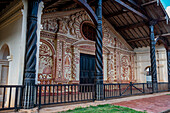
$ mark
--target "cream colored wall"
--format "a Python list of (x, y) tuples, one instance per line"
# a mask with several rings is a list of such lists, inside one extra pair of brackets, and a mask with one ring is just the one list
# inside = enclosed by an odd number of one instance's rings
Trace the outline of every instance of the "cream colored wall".
[(12, 85), (16, 85), (24, 83), (23, 82), (24, 63), (25, 51), (26, 34), (27, 16), (27, 0), (19, 0), (14, 2), (16, 2), (17, 3), (13, 3), (12, 6), (7, 6), (10, 8), (5, 9), (5, 14), (1, 17), (0, 24), (0, 48), (5, 44), (7, 44), (9, 46), (10, 56), (8, 57), (9, 63), (8, 83), (8, 84)]
[(22, 31), (21, 33), (22, 25), (22, 18), (19, 18), (19, 19), (12, 23), (0, 30), (0, 48), (5, 44), (7, 44), (9, 46), (10, 54), (12, 60), (9, 63), (9, 71), (8, 84), (19, 84), (23, 83), (21, 82), (23, 78), (21, 75), (23, 70), (23, 68), (20, 64), (21, 60), (20, 61), (21, 56), (24, 56), (21, 53), (21, 49), (24, 49), (25, 47), (26, 46), (22, 46), (21, 41), (21, 37)]
[[(137, 82), (146, 82), (146, 75), (145, 71), (146, 67), (151, 66), (150, 59), (150, 47), (144, 47), (142, 48), (134, 49), (135, 54), (136, 52), (135, 65), (136, 65), (135, 72), (137, 80)], [(157, 76), (158, 82), (166, 82), (168, 81), (167, 66), (167, 62), (166, 51), (163, 45), (159, 45), (161, 46), (156, 46), (156, 53), (157, 69)]]

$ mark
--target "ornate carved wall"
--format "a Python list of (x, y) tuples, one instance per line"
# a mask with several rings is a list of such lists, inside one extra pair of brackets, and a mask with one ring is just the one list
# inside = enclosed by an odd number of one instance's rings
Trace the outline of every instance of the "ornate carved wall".
[[(46, 14), (42, 16), (42, 21), (43, 29), (41, 32), (41, 40), (42, 44), (40, 46), (39, 67), (38, 82), (42, 84), (59, 84), (70, 83), (68, 84), (75, 83), (79, 84), (79, 79), (80, 53), (95, 55), (95, 42), (87, 39), (83, 37), (82, 32), (82, 24), (87, 22), (88, 23), (92, 23), (92, 22), (88, 15), (85, 11), (81, 10), (76, 11), (68, 12), (64, 12), (60, 13), (60, 12)], [(104, 33), (103, 41), (104, 73), (104, 83), (122, 82), (126, 82), (135, 81), (134, 72), (134, 54), (126, 45), (128, 44), (122, 43), (121, 39), (115, 35), (115, 31), (112, 30), (106, 21), (103, 22), (103, 35)]]

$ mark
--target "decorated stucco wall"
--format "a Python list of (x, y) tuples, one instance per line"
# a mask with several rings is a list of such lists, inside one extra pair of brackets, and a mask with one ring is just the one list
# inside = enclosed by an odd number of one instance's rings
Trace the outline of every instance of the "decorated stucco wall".
[[(135, 49), (134, 51), (136, 52), (135, 63), (136, 65), (135, 70), (136, 70), (135, 72), (137, 76), (137, 82), (146, 82), (146, 69), (151, 66), (150, 59), (150, 48), (148, 47), (142, 47), (144, 48)], [(157, 76), (158, 82), (166, 82), (168, 81), (167, 66), (167, 59), (165, 47), (162, 45), (157, 45), (156, 48), (156, 54), (157, 72)]]
[[(78, 84), (80, 75), (80, 53), (90, 54), (91, 55), (95, 55), (95, 42), (90, 40), (86, 39), (82, 33), (82, 24), (87, 22), (88, 23), (92, 23), (91, 19), (85, 11), (81, 10), (74, 11), (59, 12), (44, 14), (42, 17), (42, 23), (43, 29), (41, 32), (41, 40), (39, 61), (38, 84), (59, 84), (70, 83), (68, 84), (74, 83)], [(131, 48), (106, 20), (103, 17), (103, 60), (104, 70), (103, 74), (105, 83), (121, 82), (125, 82), (136, 81), (134, 73), (134, 57), (135, 55)]]

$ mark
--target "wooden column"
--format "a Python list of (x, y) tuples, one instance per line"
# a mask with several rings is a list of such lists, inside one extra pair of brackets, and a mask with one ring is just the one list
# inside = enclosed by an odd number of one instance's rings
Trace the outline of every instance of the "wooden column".
[(96, 92), (96, 100), (102, 100), (104, 99), (103, 84), (103, 55), (102, 57), (103, 53), (102, 48), (103, 44), (102, 40), (103, 36), (102, 31), (102, 0), (98, 0), (98, 4), (96, 8), (96, 15), (98, 19), (97, 25), (96, 30), (97, 28), (97, 33), (96, 46), (95, 44), (96, 48), (96, 50), (95, 54), (96, 52), (95, 56), (96, 54), (95, 59), (96, 57), (95, 61), (96, 65), (95, 66), (95, 76)]
[(25, 109), (29, 109), (34, 107), (34, 103), (35, 97), (34, 98), (35, 88), (34, 90), (35, 85), (36, 67), (36, 61), (37, 45), (37, 20), (38, 8), (40, 0), (32, 0), (28, 1), (28, 8), (27, 25), (26, 43), (25, 64), (25, 66), (24, 81), (25, 88), (24, 89), (24, 95), (23, 100), (24, 98), (24, 102), (23, 104)]
[(154, 25), (157, 23), (155, 21), (151, 21), (150, 24), (150, 54), (151, 64), (151, 68), (152, 82), (152, 89), (153, 93), (157, 92), (158, 91), (157, 76), (157, 69), (156, 60), (155, 49), (156, 41), (155, 43), (154, 29)]
[(169, 82), (168, 86), (169, 92), (170, 90), (170, 47), (167, 51), (167, 62), (168, 74), (168, 84)]

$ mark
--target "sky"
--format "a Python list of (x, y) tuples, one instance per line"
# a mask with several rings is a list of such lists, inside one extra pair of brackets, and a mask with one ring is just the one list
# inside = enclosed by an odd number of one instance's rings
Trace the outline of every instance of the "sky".
[(162, 3), (168, 14), (170, 17), (170, 1), (168, 0), (161, 0)]

